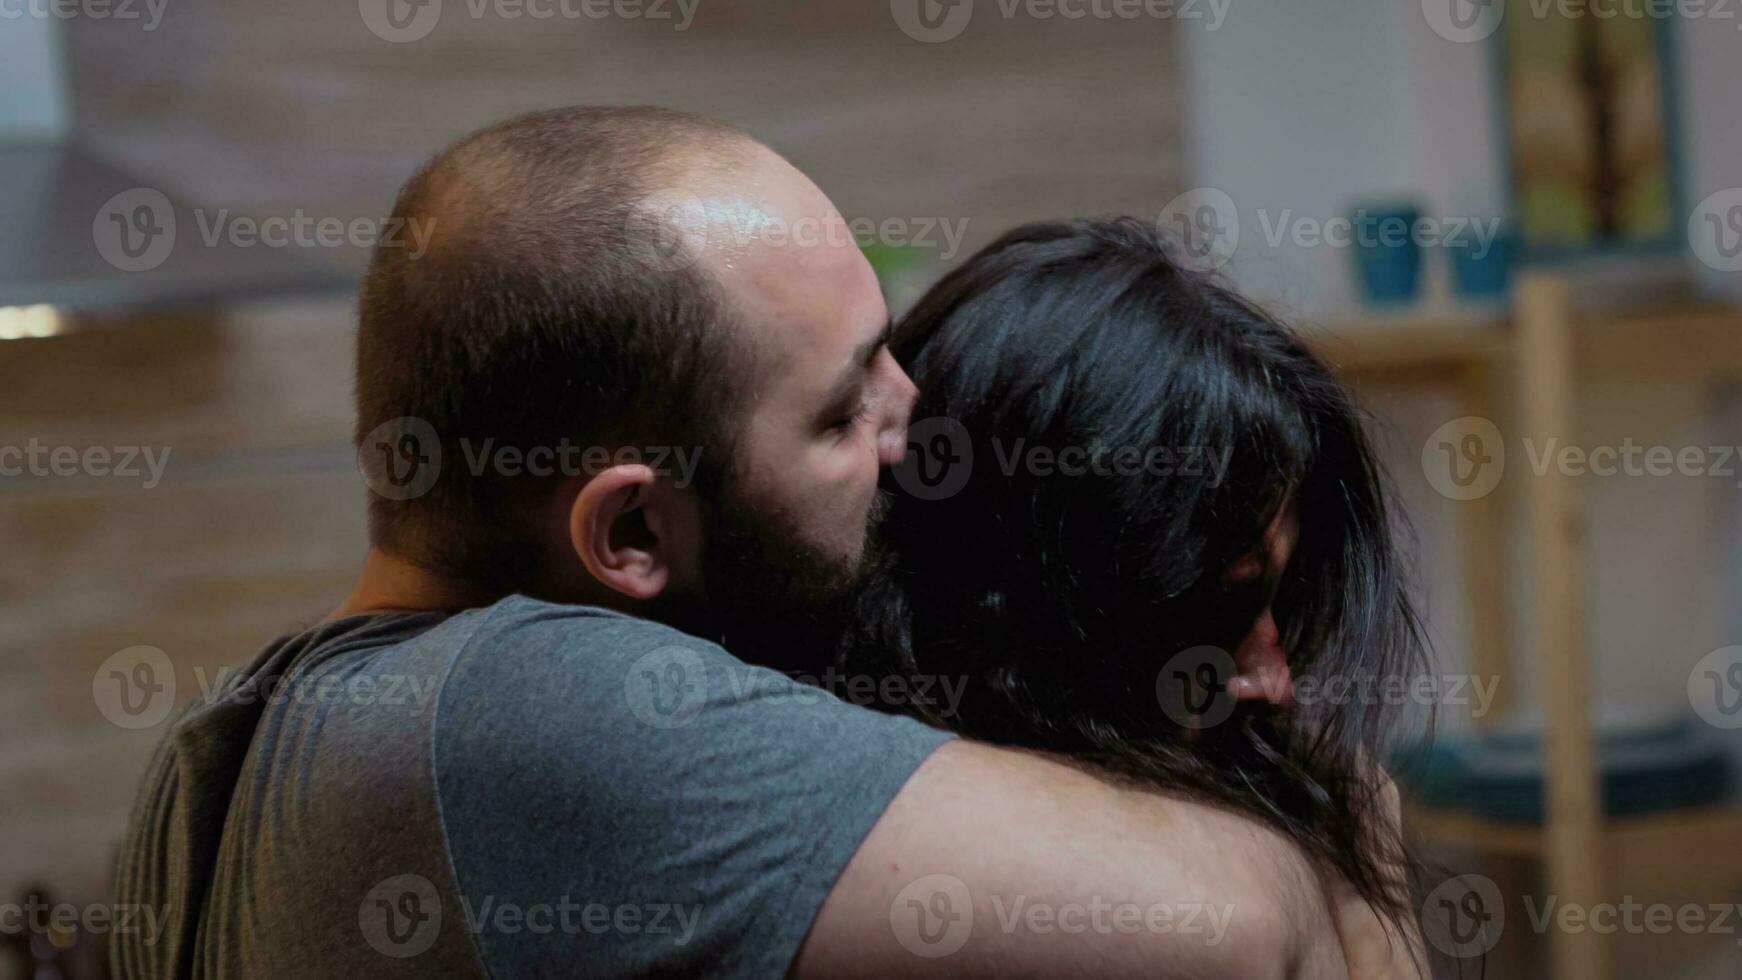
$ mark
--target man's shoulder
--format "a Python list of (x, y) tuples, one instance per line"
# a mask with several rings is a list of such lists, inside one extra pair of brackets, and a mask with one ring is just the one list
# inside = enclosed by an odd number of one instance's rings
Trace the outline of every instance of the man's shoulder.
[[(609, 735), (614, 746), (644, 752), (681, 742), (686, 735), (708, 738), (728, 730), (744, 738), (761, 729), (773, 736), (802, 716), (814, 725), (907, 732), (918, 724), (847, 703), (827, 689), (745, 661), (716, 644), (661, 623), (597, 607), (559, 604), (515, 595), (470, 615), (460, 634), (444, 642), (454, 659), (444, 690), (439, 728), (444, 732), (485, 726), (501, 734), (536, 728), (546, 736), (562, 736), (556, 744), (573, 744), (576, 738)], [(472, 749), (484, 749), (488, 743), (470, 739)]]
[[(659, 622), (598, 607), (556, 603), (514, 595), (469, 615), (458, 634), (444, 641), (454, 662), (446, 688), (452, 700), (497, 707), (527, 722), (540, 716), (532, 707), (555, 703), (574, 709), (586, 705), (593, 716), (661, 711), (652, 701), (668, 706), (680, 695), (684, 701), (716, 700), (730, 692), (791, 684), (783, 675), (745, 663), (718, 645)], [(650, 681), (664, 686), (663, 698), (647, 699)], [(563, 718), (576, 719), (574, 710), (561, 712)]]
[(731, 656), (716, 644), (654, 620), (595, 606), (558, 603), (515, 594), (467, 614), (471, 621), (465, 628), (467, 646), (480, 649), (512, 649), (523, 656), (568, 658), (583, 656), (595, 660), (614, 661), (632, 653), (662, 646), (681, 646), (711, 659)]
[(447, 679), (437, 717), (434, 752), (440, 811), (458, 889), (475, 908), (485, 900), (519, 909), (575, 907), (665, 923), (658, 930), (555, 932), (537, 937), (481, 932), (477, 943), (493, 974), (553, 975), (571, 969), (578, 948), (603, 975), (777, 975), (785, 972), (820, 903), (866, 833), (917, 766), (947, 735), (902, 718), (877, 713), (731, 656), (721, 647), (659, 624), (600, 610), (515, 598), (475, 616)]

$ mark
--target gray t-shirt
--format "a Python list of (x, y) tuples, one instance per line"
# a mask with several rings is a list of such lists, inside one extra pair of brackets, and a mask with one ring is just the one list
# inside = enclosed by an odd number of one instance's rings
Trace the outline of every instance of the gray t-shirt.
[(396, 614), (344, 618), (277, 641), (193, 705), (164, 738), (136, 801), (120, 866), (120, 903), (150, 911), (159, 928), (116, 934), (113, 960), (119, 978), (486, 976), (782, 975), (846, 861), (914, 769), (948, 735), (909, 720), (879, 714), (736, 659), (712, 644), (636, 617), (515, 597), (458, 615)]

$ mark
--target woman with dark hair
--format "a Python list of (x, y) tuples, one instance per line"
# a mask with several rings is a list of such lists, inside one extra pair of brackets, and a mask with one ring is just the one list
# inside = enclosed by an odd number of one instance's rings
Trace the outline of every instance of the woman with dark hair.
[(1392, 721), (1382, 699), (1293, 697), (1331, 678), (1414, 678), (1422, 668), (1421, 644), (1379, 469), (1348, 395), (1291, 331), (1209, 275), (1183, 267), (1153, 225), (1128, 218), (1031, 224), (1008, 233), (947, 276), (922, 299), (897, 330), (894, 351), (919, 387), (907, 463), (890, 478), (895, 504), (883, 525), (886, 565), (865, 597), (860, 630), (843, 655), (850, 673), (944, 677), (963, 685), (957, 704), (909, 703), (911, 713), (974, 738), (1061, 755), (1121, 776), (1244, 811), (1284, 833), (1406, 935), (1414, 928), (1392, 791), (1374, 761)]

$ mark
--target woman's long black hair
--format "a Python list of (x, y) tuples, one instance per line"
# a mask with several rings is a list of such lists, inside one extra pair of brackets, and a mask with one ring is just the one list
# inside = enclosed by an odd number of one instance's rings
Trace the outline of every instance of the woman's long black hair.
[[(1375, 681), (1411, 682), (1424, 669), (1422, 647), (1380, 470), (1349, 395), (1292, 332), (1210, 275), (1183, 267), (1170, 240), (1150, 223), (1124, 219), (1036, 223), (1013, 230), (942, 279), (898, 326), (894, 350), (922, 392), (911, 430), (934, 471), (923, 485), (898, 470), (885, 487), (897, 497), (882, 530), (887, 566), (865, 594), (860, 628), (842, 657), (848, 672), (940, 677), (965, 683), (959, 703), (909, 704), (907, 711), (972, 737), (1061, 755), (1256, 816), (1332, 867), (1394, 924), (1411, 916), (1409, 897), (1396, 885), (1407, 866), (1402, 841), (1379, 813), (1380, 793), (1372, 766), (1396, 708), (1367, 695)], [(1304, 696), (1288, 709), (1244, 702), (1194, 719), (1168, 709), (1171, 678), (1204, 670), (1195, 651), (1234, 648), (1270, 597), (1298, 689), (1315, 692), (1330, 677), (1358, 681), (1335, 700)], [(1231, 585), (1224, 572), (1259, 547), (1265, 528), (1287, 509), (1298, 517), (1299, 542), (1280, 579)], [(965, 480), (937, 468), (966, 466)]]

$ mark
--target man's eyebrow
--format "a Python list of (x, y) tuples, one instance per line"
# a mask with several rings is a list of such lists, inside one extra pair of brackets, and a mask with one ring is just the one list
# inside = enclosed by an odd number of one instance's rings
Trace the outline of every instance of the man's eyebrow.
[(892, 318), (887, 321), (876, 336), (863, 343), (856, 348), (853, 363), (866, 367), (875, 359), (878, 353), (889, 344), (893, 334), (893, 322)]
[(891, 317), (880, 330), (877, 335), (856, 346), (849, 362), (829, 388), (824, 403), (831, 405), (844, 398), (859, 380), (859, 376), (869, 369), (871, 364), (891, 340), (893, 333), (893, 321)]

